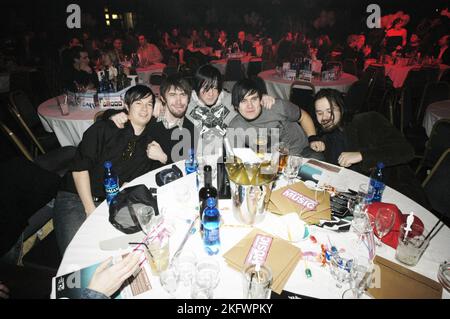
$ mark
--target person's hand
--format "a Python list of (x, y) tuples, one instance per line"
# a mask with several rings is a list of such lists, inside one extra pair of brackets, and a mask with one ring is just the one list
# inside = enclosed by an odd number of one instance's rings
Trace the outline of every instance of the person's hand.
[(318, 152), (323, 152), (325, 149), (325, 143), (321, 141), (314, 141), (310, 143), (310, 148), (315, 151)]
[(261, 105), (266, 109), (271, 109), (274, 103), (275, 103), (275, 99), (272, 96), (264, 94), (261, 99)]
[(117, 127), (122, 129), (123, 127), (124, 129), (124, 125), (128, 120), (128, 116), (126, 113), (122, 112), (119, 113), (114, 115), (110, 117), (110, 121), (111, 119)]
[(155, 101), (155, 105), (154, 103), (152, 115), (154, 118), (158, 118), (163, 111), (164, 113), (164, 106), (159, 98), (156, 98)]
[(349, 167), (354, 164), (358, 163), (362, 161), (362, 154), (359, 152), (342, 152), (339, 157), (338, 160), (339, 165), (343, 167)]
[(159, 161), (163, 164), (165, 164), (167, 161), (167, 156), (164, 152), (159, 144), (155, 141), (154, 141), (150, 143), (149, 142), (147, 149), (147, 155), (150, 159)]
[(109, 297), (113, 294), (122, 286), (123, 282), (131, 276), (139, 267), (139, 260), (140, 258), (139, 253), (130, 253), (128, 256), (116, 264), (110, 266), (113, 257), (111, 257), (100, 265), (99, 265), (94, 274), (88, 286), (89, 289), (99, 292)]
[(94, 71), (92, 69), (89, 65), (85, 64), (80, 64), (80, 70), (82, 70), (90, 74)]
[(0, 281), (0, 299), (9, 299), (9, 294), (10, 292), (7, 286)]

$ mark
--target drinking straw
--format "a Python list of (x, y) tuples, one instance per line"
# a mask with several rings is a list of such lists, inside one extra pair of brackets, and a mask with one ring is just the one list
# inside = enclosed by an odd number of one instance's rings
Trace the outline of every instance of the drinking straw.
[[(420, 246), (419, 247), (420, 249), (423, 245), (428, 239), (441, 221), (442, 220), (442, 216), (436, 223), (432, 229), (424, 239)], [(443, 226), (444, 224), (436, 231), (436, 232), (431, 238), (430, 240), (438, 233)]]

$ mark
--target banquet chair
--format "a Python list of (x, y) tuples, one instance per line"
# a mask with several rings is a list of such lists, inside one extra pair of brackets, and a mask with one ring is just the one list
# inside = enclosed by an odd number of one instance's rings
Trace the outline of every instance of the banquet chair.
[(265, 71), (275, 69), (276, 65), (276, 63), (272, 61), (267, 60), (263, 60), (262, 63), (262, 71)]
[(435, 165), (439, 158), (444, 152), (448, 148), (450, 148), (450, 119), (441, 119), (436, 122), (433, 126), (429, 139), (426, 144), (423, 158), (421, 160), (416, 170), (415, 174), (418, 175), (422, 172), (423, 169), (430, 169)]
[(442, 82), (428, 82), (425, 87), (418, 109), (416, 117), (416, 123), (422, 124), (426, 109), (429, 105), (435, 102), (446, 100), (450, 98), (450, 86), (448, 83), (440, 81)]
[(257, 76), (262, 70), (262, 62), (260, 58), (254, 58), (249, 61), (247, 69), (247, 77), (250, 78)]
[(379, 106), (376, 110), (377, 112), (381, 114), (394, 126), (396, 126), (397, 120), (395, 116), (395, 111), (396, 103), (395, 105), (396, 97), (395, 90), (392, 88), (387, 88), (384, 94), (381, 102)]
[(358, 80), (351, 85), (347, 93), (344, 98), (345, 105), (346, 107), (346, 111), (350, 112), (351, 114), (355, 114), (360, 113), (365, 111), (366, 105), (366, 99), (368, 92), (369, 87), (367, 82), (360, 80)]
[(367, 102), (367, 106), (366, 110), (374, 110), (380, 107), (380, 105), (382, 102), (386, 89), (391, 87), (387, 83), (385, 74), (385, 70), (384, 66), (380, 65), (369, 65), (363, 73), (360, 79), (368, 83), (368, 91), (366, 100)]
[(60, 145), (56, 137), (53, 133), (46, 133), (40, 121), (36, 110), (26, 95), (23, 91), (14, 91), (9, 94), (9, 104), (8, 108), (10, 112), (28, 136), (34, 146), (33, 152), (36, 156), (39, 152), (43, 155), (48, 150), (60, 147)]
[(290, 90), (289, 101), (295, 104), (301, 108), (308, 111), (309, 114), (314, 114), (313, 110), (314, 106), (313, 104), (314, 102), (315, 88), (313, 84), (309, 82), (303, 81), (295, 81), (290, 85)]
[(167, 66), (164, 68), (162, 73), (166, 76), (166, 77), (170, 75), (175, 74), (178, 72), (178, 69), (176, 65), (174, 66)]
[(242, 68), (242, 64), (240, 59), (228, 59), (226, 66), (225, 71), (224, 81), (238, 81), (244, 78), (244, 73)]
[(450, 188), (450, 148), (448, 148), (440, 157), (437, 162), (432, 168), (431, 172), (422, 184), (422, 186), (426, 194), (431, 207), (432, 212), (442, 218), (445, 224), (449, 226), (450, 212), (449, 208), (450, 206), (450, 196), (445, 196), (445, 194)]
[[(34, 163), (40, 168), (50, 172), (54, 174), (60, 178), (64, 176), (76, 152), (76, 147), (72, 146), (67, 146), (52, 150), (42, 155), (36, 157), (32, 157), (30, 152), (26, 148), (17, 136), (2, 122), (0, 122), (1, 131), (14, 143), (26, 160)], [(53, 199), (32, 215), (28, 220), (28, 225), (23, 232), (22, 250), (21, 257), (25, 256), (37, 242), (42, 241), (53, 229), (53, 223), (52, 219), (53, 215)], [(20, 162), (20, 159), (15, 159), (15, 163)], [(17, 263), (22, 264), (22, 258)], [(17, 173), (12, 170), (11, 174)]]
[(345, 59), (343, 62), (343, 72), (348, 73), (353, 75), (358, 76), (358, 72), (356, 62), (354, 59)]
[(150, 73), (149, 81), (150, 85), (160, 86), (162, 82), (165, 77), (165, 74), (162, 72), (155, 72), (151, 74)]
[(450, 68), (446, 68), (448, 69), (445, 69), (441, 75), (440, 74), (439, 81), (442, 81), (450, 84)]
[(427, 82), (434, 82), (438, 81), (439, 78), (440, 68), (439, 66), (423, 66), (422, 69), (426, 74)]
[(336, 67), (340, 69), (338, 70), (343, 70), (343, 67), (342, 62), (338, 61), (328, 61), (325, 66), (325, 70), (331, 70)]

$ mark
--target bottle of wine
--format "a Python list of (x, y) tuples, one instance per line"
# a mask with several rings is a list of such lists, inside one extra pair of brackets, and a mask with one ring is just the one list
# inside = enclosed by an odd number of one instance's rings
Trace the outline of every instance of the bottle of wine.
[[(200, 220), (202, 220), (203, 214), (204, 209), (208, 206), (206, 202), (208, 198), (212, 197), (216, 199), (217, 201), (217, 190), (212, 184), (212, 169), (210, 165), (205, 165), (204, 168), (204, 187), (201, 188), (199, 192), (199, 206)], [(203, 227), (201, 224), (201, 231), (203, 231)]]
[(226, 159), (225, 146), (224, 144), (223, 149), (222, 157), (219, 157), (217, 161), (217, 181), (218, 195), (219, 199), (230, 199), (231, 197), (230, 183), (226, 169), (225, 165)]

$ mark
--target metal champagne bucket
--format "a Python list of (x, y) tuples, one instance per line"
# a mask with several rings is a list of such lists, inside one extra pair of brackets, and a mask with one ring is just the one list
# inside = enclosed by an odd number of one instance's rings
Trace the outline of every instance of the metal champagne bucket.
[(273, 182), (260, 185), (239, 185), (230, 180), (230, 185), (232, 196), (232, 208), (235, 218), (245, 224), (252, 225), (263, 220), (268, 203), (270, 198)]

